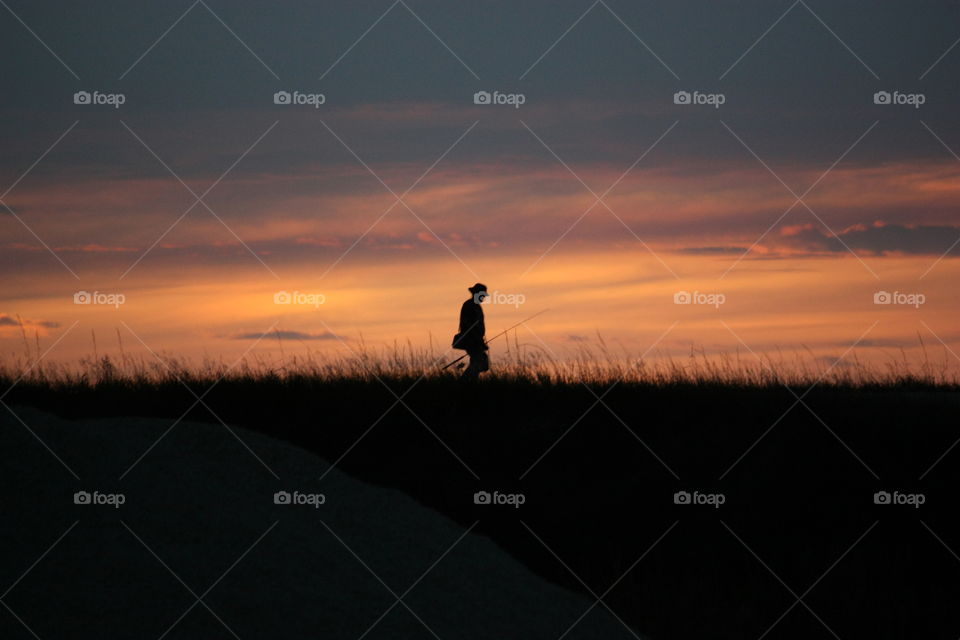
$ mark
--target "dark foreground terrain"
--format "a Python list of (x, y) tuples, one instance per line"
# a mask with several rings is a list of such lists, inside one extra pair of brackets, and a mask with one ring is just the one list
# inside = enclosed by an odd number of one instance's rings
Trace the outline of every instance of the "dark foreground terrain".
[[(467, 528), (471, 524), (541, 577), (582, 593), (651, 638), (955, 638), (960, 635), (960, 529), (956, 521), (960, 430), (960, 392), (911, 384), (872, 388), (767, 388), (687, 384), (671, 386), (620, 384), (603, 396), (608, 386), (558, 385), (496, 379), (465, 386), (447, 377), (416, 382), (416, 378), (386, 380), (244, 379), (189, 383), (196, 397), (178, 381), (59, 386), (20, 382), (3, 401), (10, 406), (34, 406), (66, 418), (145, 416), (240, 425), (308, 448), (354, 478), (398, 489)], [(505, 504), (475, 504), (475, 493), (484, 491)], [(270, 474), (251, 454), (250, 474)], [(323, 491), (325, 478), (317, 478), (316, 491)]]

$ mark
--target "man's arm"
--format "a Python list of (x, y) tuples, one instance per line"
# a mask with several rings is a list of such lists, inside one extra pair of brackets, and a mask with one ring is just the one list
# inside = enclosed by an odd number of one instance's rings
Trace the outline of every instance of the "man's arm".
[(461, 310), (460, 329), (462, 337), (461, 343), (472, 347), (481, 348), (485, 346), (483, 338), (484, 334), (484, 322), (482, 309), (476, 304), (469, 300), (464, 303)]
[(473, 317), (473, 309), (471, 309), (472, 303), (468, 301), (463, 304), (461, 308), (459, 326), (460, 331), (462, 334), (471, 333), (474, 329), (473, 325), (475, 321)]

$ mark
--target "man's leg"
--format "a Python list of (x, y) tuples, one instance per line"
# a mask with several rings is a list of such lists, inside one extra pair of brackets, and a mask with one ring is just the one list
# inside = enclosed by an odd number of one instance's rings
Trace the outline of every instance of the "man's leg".
[[(478, 373), (489, 371), (489, 358), (488, 353), (485, 349), (476, 353), (476, 358)], [(471, 362), (473, 362), (475, 358), (471, 357)]]
[(462, 379), (476, 380), (481, 372), (488, 370), (486, 352), (482, 350), (469, 350), (468, 354), (470, 362), (468, 366), (464, 371), (462, 375)]

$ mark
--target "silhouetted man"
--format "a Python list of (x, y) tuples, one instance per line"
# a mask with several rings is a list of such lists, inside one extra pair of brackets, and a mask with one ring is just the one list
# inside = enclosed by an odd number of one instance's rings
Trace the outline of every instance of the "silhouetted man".
[(478, 283), (468, 288), (472, 296), (464, 302), (461, 308), (459, 324), (459, 332), (454, 338), (453, 347), (467, 351), (470, 360), (469, 365), (462, 374), (463, 379), (474, 380), (478, 378), (479, 374), (489, 370), (488, 348), (484, 339), (485, 331), (484, 316), (481, 304), (488, 295), (486, 285)]

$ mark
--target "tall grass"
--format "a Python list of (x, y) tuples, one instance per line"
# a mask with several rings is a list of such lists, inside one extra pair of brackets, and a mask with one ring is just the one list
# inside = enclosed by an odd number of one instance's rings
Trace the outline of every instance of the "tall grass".
[[(931, 361), (924, 347), (922, 362), (912, 364), (903, 353), (881, 364), (864, 364), (854, 354), (842, 361), (825, 362), (807, 351), (784, 355), (731, 353), (711, 354), (693, 347), (687, 356), (681, 358), (658, 352), (642, 358), (625, 350), (612, 351), (599, 335), (594, 346), (583, 345), (561, 357), (541, 345), (507, 341), (506, 350), (492, 358), (491, 371), (481, 379), (556, 384), (610, 384), (615, 382), (660, 386), (691, 384), (762, 387), (786, 385), (793, 386), (893, 387), (914, 386), (952, 388), (960, 387), (960, 370), (952, 364), (945, 349), (940, 362)], [(48, 362), (42, 359), (39, 342), (34, 351), (25, 337), (25, 354), (0, 359), (0, 382), (31, 382), (54, 386), (94, 386), (107, 383), (158, 384), (176, 380), (211, 383), (222, 378), (252, 380), (312, 379), (317, 381), (427, 378), (432, 379), (458, 377), (458, 365), (442, 368), (463, 352), (413, 346), (410, 342), (376, 349), (361, 342), (353, 344), (345, 356), (306, 350), (298, 354), (280, 348), (280, 355), (252, 354), (235, 361), (207, 357), (198, 361), (168, 353), (131, 355), (125, 351), (118, 332), (118, 354), (101, 356), (98, 350), (74, 363)]]

